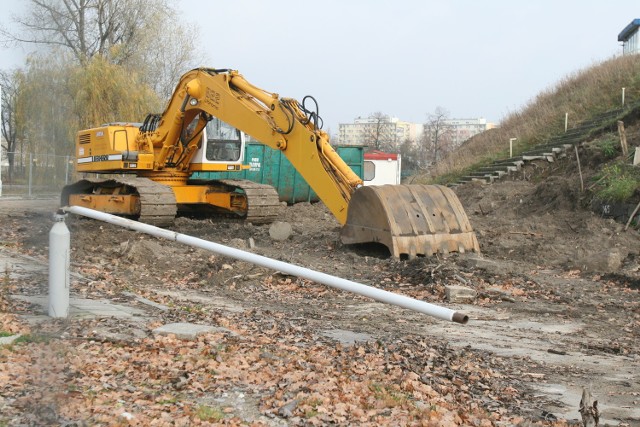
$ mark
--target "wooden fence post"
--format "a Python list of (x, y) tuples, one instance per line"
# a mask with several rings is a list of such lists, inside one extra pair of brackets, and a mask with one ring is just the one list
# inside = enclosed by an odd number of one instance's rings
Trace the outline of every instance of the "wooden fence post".
[(618, 128), (618, 132), (620, 137), (620, 141), (622, 149), (623, 155), (625, 158), (628, 154), (628, 148), (625, 130), (623, 121), (619, 121), (617, 122)]

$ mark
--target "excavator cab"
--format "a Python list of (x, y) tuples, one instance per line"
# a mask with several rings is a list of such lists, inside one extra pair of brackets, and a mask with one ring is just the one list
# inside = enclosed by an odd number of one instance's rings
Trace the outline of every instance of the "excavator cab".
[(243, 157), (244, 139), (244, 134), (237, 129), (218, 119), (213, 119), (206, 124), (203, 140), (206, 145), (206, 160), (211, 161), (241, 162)]
[[(201, 145), (195, 154), (189, 168), (193, 171), (224, 171), (241, 170), (244, 157), (246, 135), (242, 132), (234, 127), (219, 119), (214, 117), (207, 123), (205, 128), (202, 133)], [(188, 133), (189, 126), (186, 129)]]

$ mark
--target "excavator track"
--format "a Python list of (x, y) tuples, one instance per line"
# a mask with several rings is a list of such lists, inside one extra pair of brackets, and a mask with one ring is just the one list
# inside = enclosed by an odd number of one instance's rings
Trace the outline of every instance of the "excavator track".
[(176, 197), (170, 187), (155, 182), (148, 178), (132, 177), (119, 177), (116, 181), (136, 188), (140, 198), (140, 215), (138, 221), (161, 227), (172, 225), (177, 213)]
[(102, 190), (113, 191), (113, 194), (137, 194), (139, 199), (139, 205), (133, 215), (138, 221), (161, 227), (169, 226), (173, 224), (177, 211), (176, 197), (170, 187), (155, 182), (147, 178), (120, 176), (110, 176), (106, 178), (85, 178), (73, 184), (64, 187), (62, 192), (61, 203), (64, 206), (69, 204), (69, 196), (73, 194), (83, 194), (87, 195), (102, 194)]
[(230, 189), (230, 191), (237, 189), (244, 193), (247, 199), (247, 210), (245, 220), (257, 224), (271, 223), (281, 217), (282, 207), (278, 194), (274, 187), (247, 180), (226, 179), (213, 181), (215, 183), (221, 183)]

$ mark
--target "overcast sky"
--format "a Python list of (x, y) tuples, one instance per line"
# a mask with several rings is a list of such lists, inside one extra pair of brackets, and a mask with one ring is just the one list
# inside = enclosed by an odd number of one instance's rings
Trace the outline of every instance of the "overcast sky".
[[(640, 2), (636, 0), (597, 1), (591, 0), (488, 0), (484, 1), (462, 0), (325, 0), (316, 2), (287, 0), (184, 0), (175, 2), (185, 25), (198, 25), (203, 49), (209, 61), (203, 66), (237, 69), (252, 83), (266, 90), (301, 100), (306, 95), (313, 95), (319, 103), (326, 130), (337, 133), (339, 123), (351, 122), (354, 118), (380, 112), (408, 121), (421, 123), (439, 106), (449, 111), (451, 118), (483, 118), (497, 123), (507, 115), (522, 108), (541, 91), (555, 86), (562, 78), (621, 53), (622, 49), (616, 37), (633, 19), (640, 18)], [(25, 58), (22, 49), (0, 49), (0, 69), (21, 66)], [(6, 24), (14, 11), (20, 11), (21, 3), (3, 0), (0, 21)]]

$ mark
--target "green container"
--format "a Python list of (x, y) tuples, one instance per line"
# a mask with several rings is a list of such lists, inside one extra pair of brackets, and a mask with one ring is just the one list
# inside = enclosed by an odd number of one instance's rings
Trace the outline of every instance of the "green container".
[[(245, 163), (251, 168), (237, 172), (198, 172), (193, 174), (192, 178), (201, 179), (244, 179), (273, 186), (277, 191), (281, 200), (291, 204), (299, 202), (317, 202), (319, 198), (285, 156), (279, 151), (262, 144), (249, 142), (245, 144)], [(339, 155), (361, 179), (363, 175), (363, 156), (364, 152), (362, 146), (340, 146), (335, 148)]]

